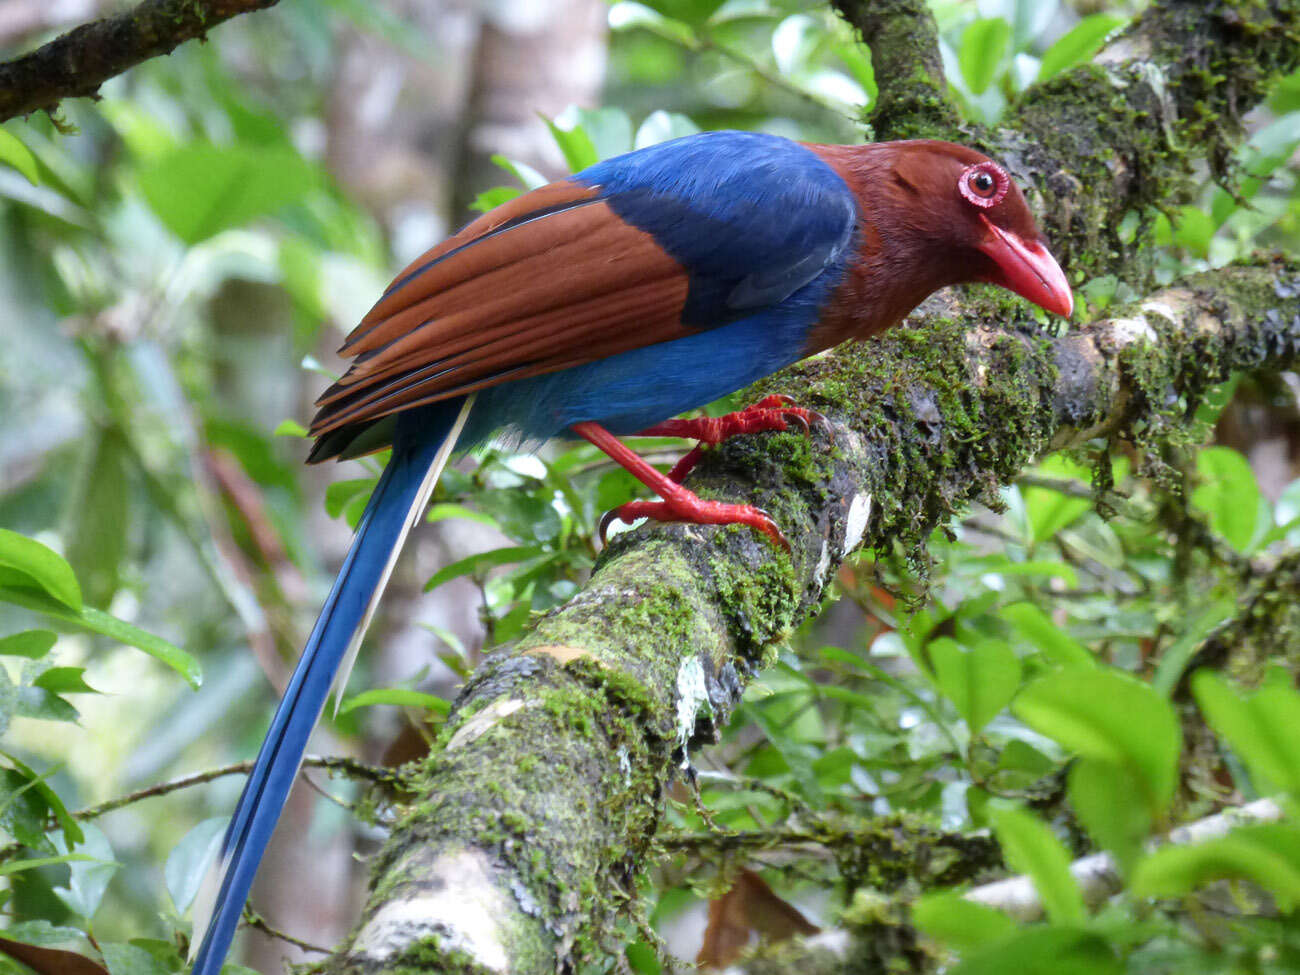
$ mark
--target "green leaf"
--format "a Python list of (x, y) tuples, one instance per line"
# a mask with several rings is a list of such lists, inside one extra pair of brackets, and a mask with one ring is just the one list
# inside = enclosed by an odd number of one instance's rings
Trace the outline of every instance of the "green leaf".
[(272, 433), (272, 436), (289, 436), (301, 438), (308, 438), (310, 435), (308, 430), (300, 423), (292, 419), (285, 419), (280, 422)]
[(431, 591), (446, 582), (464, 575), (473, 574), (477, 575), (490, 568), (508, 564), (522, 562), (543, 553), (542, 546), (525, 546), (505, 547), (475, 554), (445, 566), (433, 575), (425, 586), (424, 591)]
[(599, 159), (595, 145), (583, 129), (575, 124), (572, 128), (562, 128), (554, 121), (547, 119), (543, 116), (555, 142), (560, 149), (571, 172), (577, 172), (595, 164)]
[(167, 858), (164, 870), (166, 886), (177, 912), (183, 915), (193, 902), (210, 865), (217, 859), (229, 817), (216, 817), (204, 820), (188, 831)]
[(377, 478), (370, 477), (337, 481), (329, 484), (326, 490), (324, 506), (326, 511), (330, 518), (338, 518), (353, 500), (362, 495), (368, 495), (377, 483)]
[(58, 694), (71, 693), (101, 693), (84, 682), (85, 668), (66, 666), (64, 667), (51, 667), (43, 672), (33, 681), (33, 685)]
[(2, 931), (7, 940), (45, 947), (66, 947), (73, 946), (89, 948), (90, 944), (84, 931), (77, 928), (66, 926), (56, 926), (45, 920), (32, 920), (9, 925)]
[(33, 185), (40, 185), (40, 173), (36, 158), (17, 136), (5, 129), (0, 128), (0, 162), (15, 169)]
[(451, 519), (464, 519), (480, 523), (493, 528), (497, 527), (497, 521), (490, 515), (478, 510), (463, 505), (451, 503), (438, 503), (430, 507), (426, 520), (430, 523)]
[(990, 814), (998, 840), (1003, 849), (1006, 861), (1011, 868), (1030, 877), (1042, 901), (1045, 912), (1052, 921), (1058, 923), (1081, 922), (1085, 916), (1084, 901), (1077, 882), (1070, 872), (1070, 855), (1066, 848), (1045, 823), (1026, 811), (1014, 808), (993, 808)]
[(1018, 687), (1021, 673), (1020, 661), (1008, 645), (998, 640), (986, 640), (967, 650), (949, 638), (939, 638), (930, 643), (928, 650), (934, 668), (937, 685), (953, 703), (973, 734), (977, 733), (1012, 700)]
[(1249, 463), (1239, 452), (1226, 447), (1208, 447), (1197, 454), (1197, 467), (1202, 483), (1192, 492), (1191, 503), (1208, 516), (1210, 527), (1239, 552), (1248, 550), (1260, 526), (1265, 507), (1263, 497)]
[(97, 633), (144, 651), (177, 672), (195, 689), (202, 683), (202, 671), (197, 661), (191, 655), (162, 638), (146, 632), (105, 612), (86, 606), (75, 612), (52, 599), (32, 590), (0, 585), (0, 602), (9, 602), (41, 613), (85, 630)]
[(276, 212), (308, 195), (321, 181), (318, 168), (285, 146), (223, 145), (196, 143), (169, 150), (141, 164), (138, 176), (141, 193), (160, 220), (184, 242), (192, 246), (220, 232)]
[(1074, 927), (1040, 925), (1018, 931), (1011, 937), (973, 953), (956, 966), (948, 969), (948, 975), (1098, 975), (1119, 975), (1126, 970), (1105, 937)]
[[(99, 828), (92, 823), (84, 823), (82, 827), (86, 839), (74, 851), (63, 848), (61, 852), (83, 854), (89, 859), (70, 864), (69, 886), (65, 888), (55, 888), (55, 892), (73, 912), (89, 920), (93, 918), (98, 909), (110, 881), (120, 866), (115, 860), (112, 848), (107, 838)], [(63, 837), (55, 836), (55, 847), (64, 846)]]
[(1184, 206), (1178, 210), (1173, 233), (1173, 242), (1179, 246), (1184, 247), (1197, 257), (1204, 258), (1208, 256), (1210, 242), (1218, 229), (1211, 215), (1198, 206)]
[[(1033, 537), (1036, 543), (1053, 537), (1061, 530), (1093, 507), (1090, 499), (1075, 497), (1050, 487), (1022, 484), (1020, 488)], [(1059, 454), (1054, 454), (1045, 459), (1034, 472), (1041, 476), (1066, 480), (1086, 487), (1088, 471)]]
[(30, 784), (32, 788), (43, 798), (48, 809), (55, 817), (68, 844), (81, 844), (84, 840), (84, 834), (81, 828), (72, 817), (61, 799), (45, 780), (47, 775), (38, 775), (34, 770), (12, 754), (7, 752), (0, 752)]
[(662, 975), (663, 969), (658, 959), (658, 955), (654, 948), (642, 941), (635, 941), (627, 945), (624, 952), (630, 970), (638, 975)]
[(94, 858), (86, 854), (73, 853), (54, 856), (34, 858), (28, 858), (12, 861), (8, 861), (0, 865), (0, 876), (10, 876), (24, 871), (53, 865), (95, 862)]
[(1209, 725), (1230, 744), (1240, 758), (1249, 768), (1257, 790), (1266, 792), (1270, 786), (1300, 796), (1300, 745), (1295, 734), (1300, 727), (1300, 693), (1275, 683), (1267, 683), (1249, 697), (1242, 697), (1221, 677), (1210, 671), (1198, 671), (1191, 681), (1193, 694)]
[(48, 851), (53, 849), (45, 834), (44, 829), (50, 809), (39, 786), (40, 778), (33, 773), (16, 768), (0, 768), (0, 829), (24, 846), (37, 850)]
[(57, 640), (57, 636), (54, 632), (46, 630), (28, 630), (0, 638), (0, 655), (18, 656), (36, 659), (45, 656), (53, 647)]
[(999, 17), (977, 19), (962, 32), (959, 53), (959, 64), (968, 90), (975, 95), (981, 94), (992, 84), (1008, 52), (1011, 36), (1011, 26), (1007, 21)]
[(1006, 938), (1016, 931), (1016, 925), (1007, 914), (990, 907), (970, 901), (953, 891), (923, 896), (914, 904), (912, 916), (914, 924), (929, 937), (962, 952), (969, 952)]
[(81, 585), (84, 601), (95, 606), (107, 606), (118, 589), (118, 572), (126, 553), (129, 510), (125, 447), (119, 434), (109, 428), (98, 436), (80, 468), (70, 496), (66, 532), (66, 557)]
[(693, 49), (699, 42), (692, 27), (686, 22), (668, 17), (646, 4), (624, 1), (613, 4), (608, 15), (608, 22), (611, 29), (616, 31), (637, 28), (642, 28), (668, 40)]
[(66, 560), (42, 543), (0, 527), (0, 566), (12, 570), (8, 573), (0, 572), (0, 587), (27, 586), (27, 580), (65, 606), (75, 611), (82, 608), (82, 596), (74, 571)]
[(1161, 654), (1151, 685), (1164, 696), (1170, 696), (1182, 677), (1188, 663), (1206, 638), (1215, 628), (1235, 614), (1236, 606), (1234, 601), (1225, 599), (1215, 602), (1195, 615), (1186, 624), (1175, 640)]
[(574, 172), (598, 161), (628, 152), (633, 148), (633, 133), (630, 119), (622, 109), (606, 108), (591, 110), (571, 106), (547, 124)]
[(75, 708), (56, 694), (33, 685), (16, 687), (13, 700), (13, 716), (40, 720), (72, 722), (78, 721), (79, 715)]
[(1012, 624), (1022, 637), (1052, 662), (1062, 667), (1092, 669), (1096, 664), (1095, 658), (1085, 647), (1056, 625), (1040, 608), (1029, 602), (1021, 602), (1004, 607), (998, 615)]
[(1073, 670), (1052, 673), (1024, 687), (1013, 705), (1013, 712), (1026, 724), (1080, 756), (1131, 767), (1142, 786), (1143, 798), (1152, 816), (1161, 813), (1173, 796), (1182, 735), (1171, 705), (1151, 687), (1117, 670)]
[(100, 950), (110, 975), (175, 975), (174, 971), (150, 952), (136, 945), (112, 942), (100, 943)]
[(1278, 899), (1280, 910), (1289, 911), (1300, 904), (1300, 829), (1290, 823), (1243, 825), (1227, 835), (1192, 845), (1168, 845), (1145, 857), (1134, 870), (1131, 888), (1140, 897), (1180, 897), (1219, 879), (1244, 879), (1263, 887)]
[(833, 51), (853, 78), (861, 86), (867, 97), (865, 108), (875, 105), (878, 97), (878, 88), (870, 55), (865, 45), (857, 43), (839, 43), (834, 45)]
[(1046, 51), (1041, 60), (1037, 80), (1040, 84), (1071, 68), (1090, 60), (1102, 46), (1110, 34), (1127, 23), (1127, 18), (1109, 13), (1097, 13), (1085, 17)]
[(470, 208), (478, 212), (485, 213), (521, 195), (523, 191), (516, 187), (500, 186), (483, 191), (476, 195), (473, 201), (469, 204)]
[(634, 148), (639, 149), (699, 132), (699, 128), (688, 116), (678, 113), (671, 113), (661, 110), (656, 110), (647, 117), (637, 131), (634, 141)]
[(388, 705), (423, 708), (444, 717), (450, 712), (450, 702), (438, 696), (405, 688), (380, 688), (365, 691), (344, 701), (339, 710), (339, 714), (345, 714), (358, 708), (379, 705)]
[(1004, 555), (999, 555), (970, 559), (969, 564), (974, 567), (983, 564), (987, 572), (1011, 578), (1041, 576), (1059, 578), (1070, 588), (1078, 588), (1078, 576), (1076, 570), (1066, 562), (1045, 559), (1021, 561), (1013, 561)]
[(549, 182), (543, 175), (534, 168), (524, 163), (511, 159), (499, 154), (495, 154), (490, 157), (492, 162), (509, 173), (517, 179), (525, 189), (530, 190), (540, 188)]
[(1142, 786), (1131, 766), (1085, 758), (1075, 762), (1070, 771), (1068, 786), (1069, 800), (1080, 821), (1098, 846), (1110, 852), (1123, 873), (1127, 874), (1141, 854), (1142, 843), (1152, 829), (1152, 815), (1143, 803), (1132, 801), (1132, 796), (1140, 794)]

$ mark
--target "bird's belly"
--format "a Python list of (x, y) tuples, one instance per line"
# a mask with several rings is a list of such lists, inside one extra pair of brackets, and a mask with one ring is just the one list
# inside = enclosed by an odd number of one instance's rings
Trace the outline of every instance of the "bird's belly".
[(543, 440), (558, 435), (577, 422), (595, 421), (618, 435), (631, 434), (668, 418), (714, 401), (800, 359), (808, 324), (782, 320), (785, 316), (763, 314), (665, 343), (645, 347), (555, 373), (501, 385), (480, 393), (467, 440), (483, 440), (502, 427), (525, 441)]

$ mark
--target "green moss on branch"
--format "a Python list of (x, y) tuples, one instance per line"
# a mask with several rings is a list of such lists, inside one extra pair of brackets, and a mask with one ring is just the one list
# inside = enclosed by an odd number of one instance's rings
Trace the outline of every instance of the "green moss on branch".
[(948, 94), (934, 19), (925, 0), (841, 0), (836, 5), (842, 16), (860, 35), (870, 49), (878, 96), (871, 110), (870, 120), (878, 139), (930, 138), (951, 139), (961, 121)]

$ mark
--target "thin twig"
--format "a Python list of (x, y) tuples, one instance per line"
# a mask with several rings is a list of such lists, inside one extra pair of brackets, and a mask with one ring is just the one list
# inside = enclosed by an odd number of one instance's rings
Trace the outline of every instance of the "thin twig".
[[(247, 774), (255, 763), (250, 760), (203, 771), (164, 782), (73, 812), (72, 817), (79, 820), (91, 820), (140, 801), (203, 784), (228, 775)], [(352, 777), (391, 787), (397, 785), (400, 779), (396, 772), (343, 757), (307, 756), (303, 763), (303, 768), (319, 768), (341, 772)]]
[(272, 938), (280, 940), (305, 951), (325, 955), (329, 954), (332, 949), (315, 945), (292, 936), (271, 926), (265, 919), (250, 908), (245, 908), (243, 915), (243, 921), (249, 927), (260, 931)]

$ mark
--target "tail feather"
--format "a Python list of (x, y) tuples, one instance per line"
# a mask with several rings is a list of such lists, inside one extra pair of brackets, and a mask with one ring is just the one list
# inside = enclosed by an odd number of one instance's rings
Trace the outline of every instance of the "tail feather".
[(193, 975), (219, 975), (255, 874), (298, 771), (309, 738), (333, 686), (341, 695), (363, 636), (407, 534), (419, 518), (463, 428), (474, 398), (470, 397), (440, 403), (400, 418), (393, 454), (361, 518), (351, 546), (293, 674), (227, 830), (218, 861), (208, 874), (194, 908), (194, 932), (205, 931), (193, 966)]

